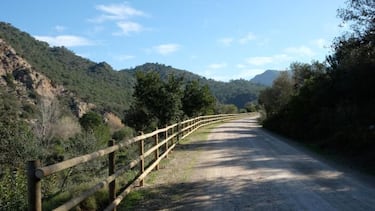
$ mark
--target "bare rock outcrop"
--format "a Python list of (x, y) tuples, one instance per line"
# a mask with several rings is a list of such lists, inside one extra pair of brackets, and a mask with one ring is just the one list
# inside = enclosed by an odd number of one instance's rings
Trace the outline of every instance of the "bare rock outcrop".
[(54, 85), (52, 81), (47, 77), (34, 69), (27, 61), (18, 55), (15, 50), (4, 41), (0, 38), (0, 85), (8, 85), (9, 83), (13, 83), (16, 85), (17, 89), (32, 90), (41, 97), (43, 98), (52, 100), (53, 99), (64, 91), (64, 88), (61, 86)]

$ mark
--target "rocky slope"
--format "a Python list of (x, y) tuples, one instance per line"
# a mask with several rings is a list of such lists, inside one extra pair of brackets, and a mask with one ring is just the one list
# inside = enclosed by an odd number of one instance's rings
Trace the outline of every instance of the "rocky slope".
[(25, 101), (32, 104), (37, 105), (39, 101), (43, 100), (44, 103), (50, 104), (55, 100), (63, 96), (71, 98), (72, 105), (71, 106), (73, 112), (79, 117), (81, 116), (90, 109), (91, 109), (95, 106), (89, 103), (84, 102), (76, 97), (65, 89), (62, 85), (58, 85), (30, 65), (25, 59), (18, 55), (16, 51), (9, 45), (4, 40), (0, 39), (0, 85), (1, 89), (8, 90), (13, 87), (17, 96), (21, 101)]

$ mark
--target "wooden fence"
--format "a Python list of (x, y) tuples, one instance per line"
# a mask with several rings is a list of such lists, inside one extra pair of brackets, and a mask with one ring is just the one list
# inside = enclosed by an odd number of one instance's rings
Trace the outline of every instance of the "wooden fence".
[[(42, 211), (42, 196), (41, 183), (43, 178), (64, 170), (99, 158), (108, 155), (108, 177), (91, 187), (81, 193), (55, 209), (57, 211), (68, 210), (74, 207), (98, 191), (103, 188), (108, 187), (110, 203), (105, 210), (116, 210), (116, 208), (128, 193), (138, 185), (142, 186), (145, 178), (153, 169), (158, 170), (160, 161), (167, 156), (180, 140), (186, 137), (202, 126), (232, 119), (238, 117), (238, 114), (228, 114), (224, 115), (217, 115), (203, 116), (191, 119), (159, 129), (147, 134), (140, 134), (139, 136), (117, 143), (112, 140), (109, 141), (108, 147), (89, 154), (84, 155), (51, 165), (42, 167), (39, 160), (28, 161), (27, 166), (28, 188), (28, 196), (29, 210)], [(115, 158), (116, 151), (136, 144), (139, 146), (139, 156), (127, 165), (119, 169), (116, 169)], [(122, 192), (117, 195), (116, 190), (116, 179), (129, 170), (134, 168), (139, 165), (139, 173), (135, 179), (125, 187)], [(145, 168), (145, 158), (151, 155), (154, 155), (154, 161)], [(153, 139), (153, 145), (145, 151), (145, 139)]]

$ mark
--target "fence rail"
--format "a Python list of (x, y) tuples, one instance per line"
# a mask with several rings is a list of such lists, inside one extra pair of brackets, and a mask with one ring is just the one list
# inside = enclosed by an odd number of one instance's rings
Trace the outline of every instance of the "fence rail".
[[(219, 115), (201, 116), (178, 123), (159, 129), (147, 134), (143, 134), (116, 144), (113, 140), (110, 140), (107, 148), (99, 150), (95, 152), (70, 159), (51, 165), (42, 167), (39, 160), (28, 161), (27, 166), (28, 188), (28, 196), (29, 210), (42, 211), (42, 198), (41, 183), (44, 178), (64, 170), (93, 160), (108, 155), (108, 177), (91, 187), (81, 193), (55, 209), (57, 211), (68, 210), (76, 206), (84, 200), (91, 196), (101, 189), (108, 186), (109, 196), (110, 203), (105, 210), (114, 210), (131, 190), (138, 185), (143, 186), (143, 182), (146, 176), (153, 170), (158, 170), (160, 161), (166, 157), (173, 149), (180, 140), (186, 137), (201, 127), (210, 124), (237, 118), (240, 114), (227, 114), (223, 115)], [(117, 170), (115, 161), (116, 151), (138, 143), (139, 145), (139, 156), (127, 165)], [(139, 164), (139, 174), (117, 197), (116, 193), (116, 178), (120, 177), (127, 171), (137, 166)], [(154, 142), (153, 146), (145, 151), (145, 140), (153, 138)], [(145, 158), (153, 154), (154, 160), (145, 170)]]

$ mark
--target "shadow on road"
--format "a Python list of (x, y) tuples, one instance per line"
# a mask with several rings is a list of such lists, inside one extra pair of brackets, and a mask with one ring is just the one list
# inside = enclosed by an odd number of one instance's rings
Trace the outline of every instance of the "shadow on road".
[(329, 209), (344, 207), (349, 210), (354, 209), (365, 210), (375, 206), (375, 191), (347, 178), (344, 173), (337, 171), (293, 147), (267, 134), (261, 130), (254, 120), (236, 120), (229, 124), (225, 124), (211, 131), (208, 141), (190, 143), (178, 146), (176, 150), (188, 152), (184, 154), (192, 154), (197, 151), (202, 151), (197, 165), (192, 167), (196, 175), (192, 180), (183, 183), (163, 184), (145, 189), (148, 195), (146, 200), (141, 200), (133, 209), (138, 210), (267, 210), (276, 210)]

